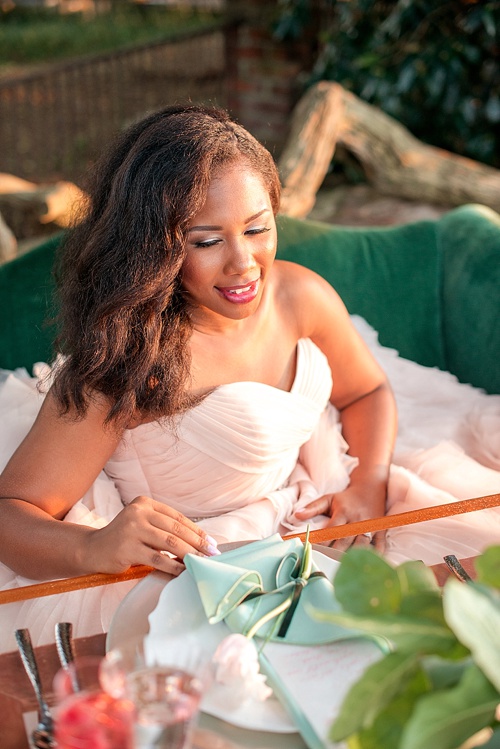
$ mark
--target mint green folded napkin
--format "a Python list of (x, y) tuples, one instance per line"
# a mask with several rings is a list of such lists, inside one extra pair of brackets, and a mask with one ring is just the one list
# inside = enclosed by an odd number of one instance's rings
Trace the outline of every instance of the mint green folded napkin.
[(224, 621), (232, 632), (299, 645), (321, 644), (359, 636), (359, 632), (316, 619), (315, 610), (322, 613), (338, 612), (340, 607), (335, 598), (333, 584), (313, 562), (309, 542), (303, 543), (298, 539), (283, 540), (278, 533), (266, 539), (257, 541), (213, 557), (187, 555), (184, 560), (187, 568), (195, 581), (208, 621), (213, 624)]

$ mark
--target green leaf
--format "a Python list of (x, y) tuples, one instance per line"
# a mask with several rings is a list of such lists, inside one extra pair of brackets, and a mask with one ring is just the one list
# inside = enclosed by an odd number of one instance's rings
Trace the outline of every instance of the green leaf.
[(484, 110), (488, 122), (500, 122), (500, 100), (498, 96), (491, 96), (486, 103)]
[(372, 549), (351, 548), (344, 555), (334, 580), (335, 594), (336, 598), (345, 610), (353, 614), (374, 616), (398, 611), (401, 600), (401, 589), (397, 571)]
[(419, 561), (406, 561), (395, 568), (400, 582), (402, 595), (413, 594), (423, 592), (433, 592), (440, 596), (440, 589), (435, 576), (431, 569), (423, 563)]
[(415, 81), (418, 76), (418, 72), (413, 59), (401, 66), (395, 88), (398, 93), (406, 93), (410, 91)]
[(377, 716), (392, 700), (395, 696), (404, 691), (405, 687), (418, 670), (418, 654), (409, 654), (392, 653), (368, 667), (362, 676), (349, 690), (343, 701), (340, 711), (332, 726), (330, 736), (333, 741), (340, 741), (361, 730), (371, 727)]
[(433, 689), (438, 690), (446, 689), (456, 685), (462, 677), (465, 670), (472, 662), (471, 656), (459, 661), (453, 661), (435, 656), (425, 656), (422, 660), (422, 667), (429, 679)]
[(499, 695), (477, 666), (471, 665), (465, 672), (458, 685), (452, 689), (423, 696), (419, 700), (403, 731), (400, 749), (455, 749), (479, 730), (493, 722)]
[(443, 597), (443, 606), (446, 620), (460, 641), (470, 649), (476, 662), (500, 692), (500, 651), (499, 642), (500, 622), (500, 595), (495, 591), (486, 589), (473, 583), (463, 584), (450, 578), (444, 586)]
[(496, 28), (495, 17), (492, 12), (485, 11), (483, 15), (483, 21), (486, 31), (488, 35), (494, 38), (496, 34)]
[(475, 559), (474, 564), (476, 570), (478, 582), (500, 589), (500, 546), (491, 546), (484, 551), (480, 556)]
[[(401, 735), (418, 699), (428, 691), (428, 683), (425, 675), (422, 671), (418, 671), (407, 685), (378, 716), (371, 728), (364, 730), (354, 736), (357, 742), (355, 746), (361, 749), (400, 749), (401, 743)], [(351, 747), (351, 739), (348, 746)]]
[(379, 55), (371, 51), (365, 53), (356, 57), (355, 62), (356, 67), (363, 69), (369, 69), (373, 67), (377, 63), (379, 59)]
[(403, 598), (400, 611), (401, 615), (407, 617), (414, 617), (418, 619), (427, 620), (446, 626), (443, 610), (442, 597), (441, 591), (440, 593), (421, 592), (413, 595), (409, 595)]
[(455, 657), (464, 656), (465, 652), (462, 647), (459, 652), (455, 652), (458, 642), (455, 635), (448, 626), (425, 620), (421, 621), (413, 617), (405, 617), (398, 615), (387, 615), (380, 617), (357, 616), (349, 613), (325, 613), (317, 611), (314, 616), (323, 621), (330, 621), (345, 627), (384, 638), (392, 644), (396, 650), (403, 652), (436, 653), (445, 655), (450, 653)]

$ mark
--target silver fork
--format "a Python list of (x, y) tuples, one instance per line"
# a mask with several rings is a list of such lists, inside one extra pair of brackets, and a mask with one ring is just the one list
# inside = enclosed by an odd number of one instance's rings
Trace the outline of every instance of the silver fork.
[(38, 725), (32, 733), (32, 740), (33, 744), (36, 749), (52, 749), (55, 745), (53, 734), (54, 727), (51, 712), (43, 694), (41, 682), (29, 631), (28, 629), (18, 629), (15, 633), (16, 640), (23, 664), (27, 674), (33, 687), (38, 704)]

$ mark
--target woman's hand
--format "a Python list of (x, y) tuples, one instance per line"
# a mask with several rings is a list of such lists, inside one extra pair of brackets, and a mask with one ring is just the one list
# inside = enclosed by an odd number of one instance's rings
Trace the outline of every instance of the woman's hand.
[(182, 560), (187, 553), (209, 556), (219, 554), (216, 541), (181, 513), (164, 504), (145, 496), (139, 496), (128, 505), (106, 526), (90, 535), (86, 551), (92, 560), (92, 566), (98, 572), (119, 573), (134, 565), (144, 564), (176, 576), (185, 569)]
[[(322, 514), (331, 517), (326, 527), (342, 525), (365, 520), (384, 514), (383, 509), (377, 512), (377, 506), (380, 502), (367, 502), (366, 488), (362, 491), (358, 487), (350, 485), (344, 491), (333, 494), (324, 495), (308, 504), (304, 509), (296, 511), (295, 515), (300, 520), (305, 522), (315, 516)], [(367, 546), (372, 544), (382, 553), (385, 545), (385, 531), (379, 531), (371, 537), (364, 534), (342, 538), (331, 542), (323, 542), (331, 547), (341, 551), (345, 551), (352, 546)]]

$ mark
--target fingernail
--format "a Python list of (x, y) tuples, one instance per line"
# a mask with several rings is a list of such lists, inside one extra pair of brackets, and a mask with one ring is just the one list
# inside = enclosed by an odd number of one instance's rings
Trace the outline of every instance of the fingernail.
[(211, 556), (220, 555), (221, 553), (217, 546), (210, 545), (206, 547), (206, 551), (209, 556)]
[(209, 535), (207, 535), (206, 538), (206, 540), (211, 546), (216, 547), (218, 546), (216, 539)]

